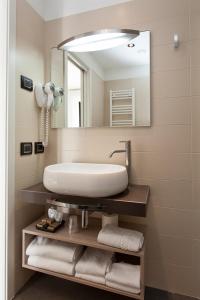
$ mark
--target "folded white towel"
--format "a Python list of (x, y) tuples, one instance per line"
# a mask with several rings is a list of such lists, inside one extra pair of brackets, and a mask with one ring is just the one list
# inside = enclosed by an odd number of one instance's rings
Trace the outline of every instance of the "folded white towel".
[(130, 251), (135, 251), (135, 252), (139, 251), (142, 247), (143, 246), (144, 238), (143, 233), (129, 229), (122, 228), (114, 225), (109, 224), (102, 228), (98, 235), (98, 239), (97, 237), (98, 242), (114, 247), (119, 248)]
[(103, 276), (99, 276), (87, 274), (77, 273), (76, 272), (75, 277), (79, 278), (93, 282), (101, 284), (104, 284), (105, 286), (105, 277)]
[(26, 250), (26, 255), (29, 256), (41, 256), (50, 258), (67, 262), (72, 262), (76, 261), (79, 257), (83, 249), (83, 247), (78, 245), (68, 243), (40, 237), (36, 237), (29, 245)]
[(140, 289), (133, 288), (126, 286), (125, 286), (118, 284), (115, 283), (110, 281), (106, 281), (106, 285), (113, 288), (127, 292), (131, 293), (138, 294), (140, 293)]
[(135, 265), (129, 264), (122, 262), (118, 263), (113, 263), (110, 270), (111, 271), (106, 274), (106, 285), (110, 285), (113, 284), (119, 285), (122, 287), (136, 290), (140, 291), (140, 267), (139, 265)]
[(101, 250), (88, 247), (76, 265), (76, 273), (86, 274), (90, 275), (101, 276), (105, 276), (106, 272), (112, 261), (113, 253), (111, 252)]
[(47, 257), (33, 256), (29, 256), (28, 259), (28, 265), (47, 270), (63, 274), (72, 275), (76, 274), (75, 273), (75, 263), (71, 263), (57, 260), (48, 258)]

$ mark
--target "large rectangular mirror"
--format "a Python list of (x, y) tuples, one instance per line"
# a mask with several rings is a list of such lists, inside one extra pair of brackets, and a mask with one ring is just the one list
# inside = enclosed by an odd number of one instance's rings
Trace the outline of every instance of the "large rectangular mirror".
[(52, 107), (52, 128), (59, 128), (98, 127), (123, 127), (150, 126), (150, 31), (140, 32), (140, 33), (133, 41), (132, 47), (124, 45), (104, 50), (88, 52), (75, 52), (63, 50), (55, 48), (51, 49), (51, 81), (64, 89), (64, 95), (61, 101)]

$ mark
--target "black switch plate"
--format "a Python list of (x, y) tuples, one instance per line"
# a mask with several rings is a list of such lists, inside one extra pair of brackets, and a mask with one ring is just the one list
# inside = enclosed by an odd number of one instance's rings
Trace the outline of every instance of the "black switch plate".
[(32, 79), (29, 78), (22, 75), (21, 76), (21, 88), (27, 90), (31, 92), (32, 90), (33, 92), (33, 83)]
[(35, 145), (34, 149), (35, 147), (35, 154), (44, 153), (44, 147), (42, 143), (43, 142), (35, 142), (34, 146)]
[(23, 155), (31, 155), (32, 153), (32, 143), (30, 142), (24, 142), (20, 144), (20, 154)]

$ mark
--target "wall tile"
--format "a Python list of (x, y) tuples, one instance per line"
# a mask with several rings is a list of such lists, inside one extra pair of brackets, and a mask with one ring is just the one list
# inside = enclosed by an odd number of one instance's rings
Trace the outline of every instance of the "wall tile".
[(133, 3), (133, 13), (132, 17), (141, 22), (149, 21), (154, 20), (160, 20), (171, 17), (179, 16), (183, 16), (187, 17), (188, 13), (188, 1), (186, 0), (178, 0), (174, 1), (172, 0), (168, 0), (167, 2), (164, 0), (153, 0), (149, 1), (143, 0), (135, 0)]
[(185, 42), (189, 40), (189, 17), (181, 16), (174, 16), (176, 17), (163, 18), (159, 20), (153, 20), (149, 22), (145, 23), (139, 23), (137, 27), (142, 29), (140, 30), (150, 30), (151, 32), (151, 42), (152, 46), (157, 46), (169, 44), (172, 46), (173, 42), (173, 37), (174, 33), (178, 33), (179, 36), (181, 41)]
[[(189, 50), (191, 58), (191, 67), (194, 68), (200, 68), (200, 59), (199, 55), (200, 49), (200, 39), (198, 40), (192, 40), (189, 45)], [(199, 16), (200, 18), (200, 15)]]
[(137, 136), (132, 138), (133, 151), (142, 152), (149, 151), (163, 153), (168, 149), (168, 153), (188, 153), (190, 150), (190, 141), (191, 131), (190, 126), (180, 125), (168, 125), (166, 126), (154, 126), (151, 131), (147, 137), (142, 137), (144, 136), (139, 137)]
[(200, 210), (200, 180), (196, 179), (198, 180), (193, 180), (192, 185), (192, 195), (194, 206), (197, 210)]
[(158, 180), (152, 181), (149, 183), (151, 187), (151, 201), (153, 201), (154, 205), (166, 208), (187, 209), (192, 210), (196, 209), (196, 205), (195, 200), (191, 198), (192, 190), (192, 181), (190, 180), (174, 180), (168, 179), (170, 180)]
[(199, 96), (200, 94), (200, 84), (199, 86), (200, 78), (200, 68), (191, 68), (191, 95), (194, 96)]
[(195, 11), (192, 12), (190, 20), (190, 39), (200, 39), (200, 34), (199, 30), (200, 22), (200, 13), (198, 13), (198, 9), (195, 13)]
[[(20, 126), (16, 125), (16, 137), (15, 141), (16, 149), (16, 153), (20, 154), (20, 143), (23, 142), (31, 142), (33, 143), (37, 141), (38, 141), (38, 134), (37, 125), (34, 129), (32, 125), (31, 123), (31, 125), (23, 126), (25, 125)], [(34, 144), (33, 145), (33, 153), (34, 151)], [(20, 135), (19, 133), (20, 131)]]
[(162, 100), (156, 99), (157, 100), (152, 99), (152, 119), (153, 125), (182, 125), (191, 124), (191, 101), (189, 97), (183, 97), (181, 98), (172, 98), (160, 99)]
[(200, 178), (200, 153), (194, 153), (192, 156), (192, 178), (195, 180), (199, 180)]
[(158, 72), (152, 73), (152, 97), (155, 98), (180, 97), (184, 97), (189, 96), (189, 72), (188, 68), (183, 70), (178, 70), (170, 71)]
[(172, 267), (171, 265), (171, 272), (170, 270), (171, 276), (171, 281), (172, 291), (177, 294), (180, 290), (182, 291), (181, 294), (184, 295), (189, 296), (193, 296), (194, 294), (194, 289), (196, 285), (197, 282), (194, 279), (194, 272), (193, 268), (189, 267), (185, 267), (173, 265)]
[[(120, 128), (99, 128), (91, 129), (93, 128), (86, 129), (86, 137), (90, 137), (91, 141), (95, 136), (96, 138), (101, 137), (111, 137), (111, 136), (120, 138), (122, 136), (128, 138), (126, 137), (135, 136), (146, 136), (151, 132), (152, 128), (150, 127), (146, 127), (128, 128), (122, 128), (118, 127)], [(67, 130), (68, 132), (68, 129)]]
[(153, 260), (154, 261), (148, 261), (147, 264), (147, 281), (149, 282), (149, 286), (155, 287), (153, 286), (157, 285), (160, 289), (164, 290), (168, 289), (167, 290), (173, 293), (177, 293), (181, 290), (183, 295), (193, 296), (194, 294), (194, 285), (195, 287), (194, 274), (193, 269), (190, 267), (183, 267), (171, 264), (165, 264), (161, 262)]
[(198, 0), (190, 0), (189, 3), (190, 7), (190, 11), (191, 17), (192, 18), (194, 14), (200, 15), (200, 4)]
[(155, 232), (150, 230), (147, 235), (147, 259), (152, 260), (160, 261), (161, 263), (168, 264), (175, 264), (179, 266), (190, 267), (192, 267), (193, 263), (191, 257), (192, 259), (193, 253), (193, 248), (192, 239), (183, 238), (168, 236), (157, 235)]
[[(194, 274), (194, 278), (200, 279), (200, 254), (199, 256), (200, 250), (200, 238), (199, 240), (195, 240), (193, 243), (193, 252), (192, 259)], [(193, 294), (195, 297), (199, 298), (200, 292), (200, 286), (198, 280), (196, 280)]]
[(200, 210), (196, 210), (194, 213), (194, 229), (193, 233), (195, 238), (196, 239), (200, 240), (200, 232), (199, 227), (200, 229)]
[[(168, 126), (159, 126), (153, 127), (148, 130), (149, 134), (144, 135), (142, 131), (135, 132), (133, 128), (131, 133), (125, 137), (124, 136), (122, 131), (116, 135), (113, 132), (113, 135), (100, 135), (92, 136), (92, 139), (90, 134), (85, 136), (77, 136), (75, 133), (74, 137), (70, 135), (65, 134), (65, 140), (63, 146), (63, 150), (77, 150), (81, 149), (88, 157), (90, 152), (99, 151), (99, 148), (104, 157), (105, 161), (107, 160), (109, 153), (113, 150), (118, 149), (122, 149), (124, 146), (118, 142), (124, 139), (132, 141), (131, 142), (132, 151), (140, 152), (145, 152), (154, 151), (161, 152), (167, 148), (169, 152), (186, 153), (190, 151), (190, 126), (183, 126), (185, 125), (177, 126)], [(125, 156), (122, 154), (118, 154), (114, 156)], [(101, 147), (102, 144), (105, 144), (104, 148)]]
[(166, 153), (161, 154), (151, 152), (153, 153), (132, 153), (133, 170), (132, 174), (133, 178), (140, 178), (163, 179), (174, 179), (191, 180), (191, 160), (190, 155), (186, 154), (174, 154)]
[(153, 72), (174, 70), (183, 69), (189, 68), (189, 62), (190, 64), (189, 55), (189, 48), (187, 43), (182, 42), (181, 47), (177, 48), (179, 49), (174, 49), (173, 42), (173, 35), (172, 38), (171, 43), (167, 45), (155, 46), (151, 48), (151, 61), (152, 65), (151, 69)]
[(41, 182), (44, 166), (44, 155), (36, 155), (28, 156), (30, 155), (20, 156), (20, 154), (16, 154), (16, 188), (19, 189), (23, 187), (27, 187), (34, 184)]
[(200, 117), (199, 119), (200, 113), (200, 97), (193, 97), (192, 100), (192, 130), (191, 134), (192, 140), (192, 152), (196, 152), (194, 153), (200, 152), (200, 138), (199, 134), (200, 128)]
[(172, 209), (165, 208), (159, 207), (154, 207), (150, 206), (148, 213), (148, 226), (150, 230), (152, 230), (159, 235), (172, 236), (178, 238), (183, 238), (194, 239), (199, 237), (199, 233), (197, 231), (197, 215), (195, 211), (188, 210)]

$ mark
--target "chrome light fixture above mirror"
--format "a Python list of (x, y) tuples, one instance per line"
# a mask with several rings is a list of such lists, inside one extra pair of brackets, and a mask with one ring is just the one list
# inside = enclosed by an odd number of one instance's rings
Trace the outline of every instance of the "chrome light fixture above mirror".
[(129, 47), (133, 45), (133, 39), (137, 37), (139, 35), (139, 31), (135, 30), (127, 29), (103, 29), (105, 30), (101, 30), (84, 33), (68, 39), (64, 41), (58, 45), (58, 49), (61, 49), (66, 50), (72, 52), (89, 52), (103, 50), (113, 48), (122, 45), (127, 44), (128, 48)]

